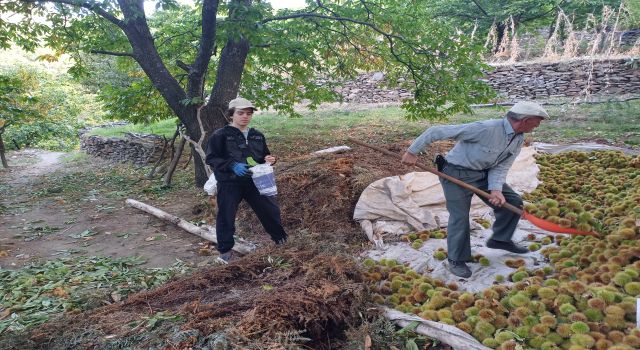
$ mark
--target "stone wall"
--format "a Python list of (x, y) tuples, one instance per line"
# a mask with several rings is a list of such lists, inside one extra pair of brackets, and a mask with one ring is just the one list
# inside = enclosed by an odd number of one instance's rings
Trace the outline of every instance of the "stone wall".
[(81, 150), (85, 151), (87, 154), (119, 162), (132, 162), (138, 165), (142, 165), (156, 162), (160, 157), (164, 143), (164, 138), (157, 135), (147, 135), (131, 133), (124, 134), (124, 138), (110, 137), (105, 137), (94, 135), (88, 135), (84, 132), (80, 136), (80, 144)]
[(371, 73), (361, 74), (354, 80), (344, 82), (342, 86), (335, 89), (335, 91), (342, 95), (345, 102), (366, 103), (398, 102), (404, 99), (413, 98), (413, 93), (405, 89), (388, 89), (381, 86), (384, 78), (384, 74), (380, 72)]
[(568, 97), (584, 95), (586, 90), (591, 94), (612, 95), (640, 93), (640, 67), (636, 67), (627, 59), (594, 60), (592, 65), (592, 60), (576, 60), (551, 63), (539, 63), (504, 65), (496, 66), (494, 71), (488, 73), (486, 77), (488, 82), (500, 95), (512, 99), (522, 98), (541, 99), (552, 97)]
[[(612, 59), (594, 60), (577, 59), (575, 60), (547, 63), (520, 63), (509, 65), (496, 65), (494, 70), (486, 74), (486, 80), (499, 94), (505, 100), (509, 100), (525, 98), (530, 99), (546, 99), (550, 97), (569, 97), (581, 95), (588, 89), (589, 93), (603, 95), (640, 94), (640, 67), (634, 67), (640, 63), (637, 59), (635, 63), (630, 59)], [(374, 103), (399, 102), (403, 99), (413, 97), (410, 91), (400, 89), (394, 90), (381, 87), (381, 82), (385, 78), (381, 72), (360, 75), (356, 80), (344, 82), (344, 86), (335, 90), (343, 96), (344, 102), (363, 103)]]

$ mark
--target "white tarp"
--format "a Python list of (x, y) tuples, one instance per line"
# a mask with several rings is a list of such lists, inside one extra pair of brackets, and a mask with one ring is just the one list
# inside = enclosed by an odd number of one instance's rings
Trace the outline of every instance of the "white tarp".
[[(516, 269), (505, 266), (505, 260), (523, 258), (528, 269), (540, 268), (545, 265), (542, 254), (538, 251), (519, 255), (500, 250), (490, 249), (484, 245), (491, 234), (491, 229), (484, 229), (478, 226), (472, 226), (471, 239), (472, 255), (481, 254), (489, 259), (490, 265), (485, 267), (477, 263), (468, 263), (473, 275), (468, 279), (461, 279), (449, 273), (445, 267), (445, 262), (433, 258), (433, 252), (440, 248), (446, 249), (446, 239), (428, 239), (420, 249), (415, 249), (405, 242), (397, 242), (386, 246), (381, 238), (384, 233), (403, 234), (414, 230), (422, 224), (426, 229), (437, 225), (446, 226), (448, 216), (445, 208), (444, 197), (437, 177), (429, 173), (411, 173), (406, 175), (378, 180), (365, 189), (358, 202), (354, 214), (354, 219), (359, 220), (365, 233), (376, 245), (376, 249), (369, 250), (365, 255), (374, 259), (395, 259), (402, 264), (406, 264), (419, 273), (427, 273), (432, 277), (441, 279), (448, 283), (454, 281), (458, 283), (461, 290), (480, 291), (492, 285), (497, 274), (506, 277)], [(535, 162), (534, 156), (536, 152), (532, 146), (523, 149), (507, 176), (507, 181), (518, 193), (531, 192), (538, 186), (537, 176), (539, 169)], [(526, 235), (535, 234), (534, 241), (540, 241), (544, 236), (552, 234), (536, 227), (525, 220), (520, 220), (512, 241), (527, 247), (531, 243)], [(591, 151), (612, 149), (612, 147), (595, 144), (555, 145), (535, 143), (535, 148), (545, 152), (554, 153), (571, 150)], [(492, 210), (474, 196), (471, 217), (491, 218)], [(615, 148), (631, 154), (636, 151)], [(408, 213), (407, 218), (402, 219), (402, 213)]]
[(543, 152), (555, 154), (556, 153), (575, 150), (576, 151), (584, 151), (584, 152), (609, 150), (616, 151), (620, 151), (628, 155), (636, 155), (640, 154), (640, 150), (636, 150), (601, 144), (589, 142), (585, 143), (577, 143), (566, 145), (558, 145), (545, 143), (535, 142), (533, 145), (538, 151)]
[[(420, 273), (428, 273), (430, 277), (440, 279), (446, 282), (457, 282), (461, 290), (467, 290), (475, 292), (484, 290), (493, 284), (496, 275), (502, 275), (507, 281), (509, 275), (516, 270), (505, 265), (506, 259), (523, 259), (528, 269), (542, 268), (543, 256), (539, 251), (522, 254), (514, 254), (506, 251), (487, 248), (484, 244), (491, 234), (491, 229), (471, 230), (471, 243), (472, 255), (481, 254), (490, 260), (490, 266), (483, 266), (478, 263), (467, 263), (472, 272), (472, 277), (468, 279), (461, 279), (447, 271), (445, 267), (445, 261), (436, 260), (433, 256), (433, 252), (441, 248), (447, 249), (446, 239), (428, 239), (420, 249), (414, 249), (406, 242), (398, 242), (387, 245), (384, 249), (372, 249), (366, 255), (374, 260), (387, 259), (394, 259), (402, 264), (406, 264), (414, 270)], [(537, 242), (546, 235), (522, 219), (513, 237), (513, 241), (525, 247), (533, 242), (528, 241), (526, 236), (531, 233), (535, 233)], [(508, 285), (510, 282), (502, 282)]]
[[(353, 218), (360, 223), (366, 235), (378, 246), (382, 246), (382, 235), (386, 233), (401, 234), (409, 232), (446, 226), (448, 218), (443, 191), (437, 176), (427, 172), (414, 172), (403, 175), (384, 178), (371, 183), (362, 193), (356, 205)], [(535, 151), (534, 147), (524, 147), (515, 161), (507, 176), (507, 183), (518, 193), (530, 192), (536, 188), (538, 184), (537, 176), (539, 169), (534, 159)], [(478, 198), (474, 196), (472, 202), (471, 217), (487, 217), (493, 211)], [(472, 221), (472, 229), (481, 228), (478, 224)]]

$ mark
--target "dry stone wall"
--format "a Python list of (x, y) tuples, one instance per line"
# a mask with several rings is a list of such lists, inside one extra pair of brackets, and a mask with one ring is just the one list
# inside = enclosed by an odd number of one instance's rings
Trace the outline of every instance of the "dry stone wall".
[[(544, 99), (556, 97), (570, 97), (588, 94), (610, 95), (627, 94), (640, 94), (640, 58), (634, 59), (614, 59), (592, 60), (580, 59), (547, 63), (521, 63), (509, 65), (496, 65), (494, 70), (486, 74), (485, 79), (498, 93), (505, 100), (524, 99)], [(361, 75), (353, 81), (345, 82), (343, 86), (335, 90), (342, 95), (345, 102), (364, 103), (374, 103), (397, 102), (407, 98), (413, 98), (410, 91), (399, 89), (395, 90), (382, 87), (384, 75), (379, 72)]]
[[(413, 94), (409, 91), (405, 89), (388, 89), (383, 86), (384, 74), (379, 72), (361, 74), (353, 80), (344, 82), (342, 86), (335, 88), (335, 91), (342, 95), (344, 102), (369, 103), (398, 102), (407, 99), (412, 98)], [(322, 84), (321, 80), (319, 83)]]
[(131, 133), (126, 133), (123, 138), (113, 137), (105, 137), (83, 133), (80, 136), (80, 146), (82, 150), (91, 155), (119, 162), (131, 162), (138, 165), (142, 165), (155, 162), (160, 158), (164, 144), (163, 137), (156, 135), (147, 135)]
[(569, 97), (590, 94), (611, 95), (640, 93), (640, 67), (636, 67), (640, 61), (633, 62), (627, 59), (593, 60), (576, 60), (551, 63), (539, 63), (504, 65), (497, 66), (495, 70), (487, 74), (486, 78), (489, 84), (502, 96), (515, 99), (520, 98), (543, 99), (551, 97)]

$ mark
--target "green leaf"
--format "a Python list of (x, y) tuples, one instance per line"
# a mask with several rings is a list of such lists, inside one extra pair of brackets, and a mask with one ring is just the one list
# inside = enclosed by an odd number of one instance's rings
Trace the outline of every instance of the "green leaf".
[(415, 329), (419, 326), (420, 322), (416, 321), (412, 321), (397, 332), (397, 334), (402, 335), (409, 333), (415, 332)]
[(407, 339), (405, 343), (405, 349), (408, 350), (419, 350), (418, 346), (415, 341), (414, 339)]

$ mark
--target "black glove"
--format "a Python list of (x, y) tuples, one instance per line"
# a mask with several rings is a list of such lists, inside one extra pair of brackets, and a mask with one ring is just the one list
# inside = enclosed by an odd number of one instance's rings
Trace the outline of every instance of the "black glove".
[(444, 156), (443, 156), (439, 154), (436, 157), (434, 162), (439, 172), (442, 172), (447, 162)]

